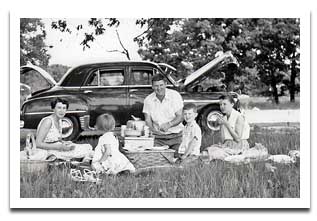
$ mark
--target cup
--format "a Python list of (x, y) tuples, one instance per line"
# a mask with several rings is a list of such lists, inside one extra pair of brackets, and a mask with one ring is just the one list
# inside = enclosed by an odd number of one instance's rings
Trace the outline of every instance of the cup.
[(145, 137), (149, 137), (150, 133), (149, 127), (148, 126), (144, 126), (143, 128), (144, 134)]
[(122, 125), (121, 128), (121, 137), (124, 137), (125, 135), (126, 125)]

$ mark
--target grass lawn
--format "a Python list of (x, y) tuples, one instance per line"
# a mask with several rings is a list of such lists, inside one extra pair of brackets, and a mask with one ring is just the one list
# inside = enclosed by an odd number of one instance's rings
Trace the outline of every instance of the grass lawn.
[[(22, 174), (20, 178), (20, 196), (23, 198), (53, 198), (57, 197), (66, 198), (92, 198), (96, 197), (103, 198), (140, 198), (175, 197), (186, 198), (191, 197), (206, 198), (243, 197), (254, 198), (261, 197), (265, 198), (286, 197), (292, 198), (300, 197), (300, 174), (299, 163), (290, 165), (277, 165), (277, 170), (273, 173), (266, 170), (264, 162), (256, 162), (243, 165), (235, 165), (220, 161), (213, 161), (209, 164), (205, 164), (199, 161), (183, 169), (168, 168), (149, 170), (134, 174), (111, 176), (104, 175), (100, 184), (73, 182), (69, 176), (69, 170), (65, 168), (51, 168), (51, 170), (39, 175), (35, 174)], [(256, 142), (261, 143), (268, 148), (270, 154), (287, 154), (290, 149), (299, 149), (300, 140), (299, 133), (300, 129), (285, 129), (273, 130), (257, 128), (251, 132), (250, 142), (251, 146)], [(216, 138), (217, 134), (214, 136), (204, 136), (204, 145), (207, 146), (209, 142), (214, 142)], [(88, 142), (95, 146), (96, 139), (86, 138), (79, 142)]]

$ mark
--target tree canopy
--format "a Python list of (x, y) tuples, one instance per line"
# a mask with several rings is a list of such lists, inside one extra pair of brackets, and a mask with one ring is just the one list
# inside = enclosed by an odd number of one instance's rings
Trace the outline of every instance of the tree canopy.
[(148, 30), (143, 35), (139, 36), (135, 39), (138, 43), (140, 47), (139, 53), (143, 59), (158, 62), (165, 62), (177, 68), (180, 74), (186, 75), (186, 68), (184, 61), (191, 64), (195, 70), (211, 60), (218, 51), (226, 51), (230, 50), (238, 59), (241, 65), (238, 72), (232, 73), (228, 72), (225, 80), (230, 89), (234, 89), (234, 85), (238, 85), (245, 93), (260, 92), (258, 88), (263, 88), (263, 92), (271, 90), (277, 104), (278, 102), (278, 96), (277, 85), (285, 82), (290, 89), (291, 101), (294, 99), (295, 87), (295, 78), (299, 76), (299, 19), (292, 18), (270, 19), (272, 18), (260, 19), (254, 18), (250, 19), (246, 18), (197, 18), (175, 19), (164, 19), (155, 18), (143, 20), (137, 24), (141, 25), (148, 24)]
[(20, 65), (24, 65), (30, 62), (33, 64), (45, 67), (47, 66), (50, 58), (50, 56), (47, 52), (47, 46), (44, 41), (46, 36), (46, 33), (44, 29), (44, 25), (39, 18), (21, 18), (20, 21)]

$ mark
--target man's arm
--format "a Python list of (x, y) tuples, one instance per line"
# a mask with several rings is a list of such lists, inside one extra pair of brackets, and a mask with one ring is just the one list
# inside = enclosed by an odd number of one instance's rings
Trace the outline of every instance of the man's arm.
[(162, 133), (158, 130), (153, 123), (152, 119), (150, 115), (146, 113), (144, 113), (145, 119), (146, 124), (149, 128), (154, 134), (161, 135)]
[(176, 115), (174, 119), (168, 122), (161, 125), (160, 128), (162, 131), (166, 131), (170, 128), (175, 126), (181, 123), (182, 121), (183, 123), (183, 118), (182, 109), (178, 110), (175, 114)]

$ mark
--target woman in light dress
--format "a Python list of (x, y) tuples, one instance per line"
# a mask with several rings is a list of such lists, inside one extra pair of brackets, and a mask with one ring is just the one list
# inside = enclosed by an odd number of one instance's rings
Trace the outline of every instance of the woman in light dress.
[(96, 125), (99, 130), (104, 130), (105, 132), (99, 139), (98, 143), (96, 147), (92, 162), (92, 167), (96, 172), (101, 173), (112, 174), (116, 174), (123, 171), (135, 172), (135, 167), (131, 163), (119, 150), (119, 143), (118, 139), (114, 136), (113, 131), (115, 127), (115, 121), (114, 117), (110, 114), (104, 114), (97, 117)]
[(207, 152), (202, 153), (204, 154), (208, 154), (209, 160), (218, 159), (223, 159), (229, 156), (234, 155), (240, 154), (244, 151), (249, 149), (249, 144), (247, 140), (249, 137), (250, 132), (250, 128), (244, 116), (233, 108), (234, 104), (234, 101), (231, 95), (224, 95), (220, 97), (220, 110), (225, 115), (217, 120), (220, 125), (221, 140), (221, 144), (213, 145), (207, 148)]
[(65, 115), (69, 105), (68, 101), (60, 98), (56, 98), (55, 100), (51, 102), (51, 107), (53, 110), (53, 114), (49, 116), (43, 118), (39, 124), (37, 129), (36, 140), (36, 146), (37, 150), (42, 150), (47, 152), (47, 156), (54, 155), (59, 159), (65, 160), (69, 160), (73, 158), (83, 158), (83, 161), (90, 161), (94, 153), (90, 144), (76, 144), (70, 141), (62, 141), (62, 120)]

